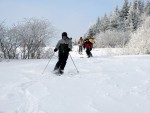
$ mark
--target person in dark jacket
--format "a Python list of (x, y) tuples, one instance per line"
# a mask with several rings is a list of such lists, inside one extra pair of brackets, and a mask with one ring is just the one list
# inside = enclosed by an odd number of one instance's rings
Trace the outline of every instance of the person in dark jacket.
[(62, 35), (62, 39), (58, 41), (58, 42), (54, 50), (54, 52), (58, 51), (58, 61), (55, 66), (54, 71), (55, 72), (59, 72), (57, 73), (63, 74), (64, 73), (64, 69), (68, 58), (69, 53), (72, 49), (72, 42), (68, 37), (66, 32), (63, 32)]
[(85, 39), (83, 46), (85, 50), (86, 47), (86, 53), (89, 59), (89, 57), (92, 57), (92, 52), (91, 54), (92, 47), (92, 43), (88, 40), (90, 39)]

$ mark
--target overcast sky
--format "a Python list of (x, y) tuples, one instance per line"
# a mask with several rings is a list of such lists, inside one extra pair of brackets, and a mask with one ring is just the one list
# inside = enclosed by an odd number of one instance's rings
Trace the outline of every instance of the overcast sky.
[(54, 26), (55, 26), (58, 31), (58, 36), (61, 36), (61, 33), (64, 31), (68, 33), (69, 37), (71, 37), (75, 39), (77, 39), (81, 36), (83, 36), (85, 32), (86, 32), (90, 25), (94, 24), (96, 21), (98, 16), (100, 17), (104, 15), (105, 13), (109, 14), (115, 9), (116, 5), (121, 6), (122, 6), (124, 0), (0, 0), (0, 21), (6, 20), (5, 21), (6, 25), (11, 26), (11, 25), (16, 23), (19, 21), (23, 20), (23, 18), (31, 18), (31, 17), (48, 19), (52, 24)]

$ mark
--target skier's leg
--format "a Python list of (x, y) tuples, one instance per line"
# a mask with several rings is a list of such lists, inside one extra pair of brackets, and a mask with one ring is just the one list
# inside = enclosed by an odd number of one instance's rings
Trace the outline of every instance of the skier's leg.
[(62, 62), (60, 66), (60, 71), (59, 69), (61, 75), (62, 74), (63, 74), (65, 66), (66, 66), (67, 61), (69, 53), (65, 53), (67, 54), (64, 54)]
[(90, 48), (89, 50), (89, 54), (92, 58), (93, 56), (91, 52), (92, 48)]
[(79, 54), (83, 53), (82, 52), (82, 46), (79, 46)]
[(82, 55), (83, 48), (81, 45), (81, 53)]
[(79, 55), (80, 53), (80, 45), (79, 47)]
[(59, 69), (61, 64), (63, 60), (63, 55), (61, 54), (59, 54), (58, 61), (55, 66), (54, 71)]
[(86, 50), (86, 52), (88, 57), (90, 57), (90, 51), (88, 47)]

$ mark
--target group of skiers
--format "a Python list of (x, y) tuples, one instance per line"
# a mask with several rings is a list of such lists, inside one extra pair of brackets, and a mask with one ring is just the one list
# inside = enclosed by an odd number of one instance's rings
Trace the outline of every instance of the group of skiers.
[[(54, 52), (57, 52), (58, 50), (58, 61), (55, 66), (54, 69), (54, 73), (64, 74), (62, 73), (64, 73), (64, 69), (69, 55), (69, 53), (72, 49), (72, 39), (68, 38), (68, 36), (66, 32), (63, 32), (62, 35), (62, 39), (59, 40), (54, 50)], [(86, 47), (86, 53), (88, 57), (92, 57), (91, 49), (92, 51), (94, 41), (93, 38), (91, 38), (83, 39), (81, 36), (78, 42), (79, 46), (79, 54), (82, 54), (82, 48), (84, 48), (85, 49)]]
[(78, 41), (79, 47), (79, 54), (82, 54), (83, 48), (86, 49), (86, 53), (89, 59), (89, 57), (92, 57), (92, 55), (91, 51), (93, 47), (93, 43), (95, 43), (94, 39), (92, 37), (84, 39), (81, 37), (80, 38)]

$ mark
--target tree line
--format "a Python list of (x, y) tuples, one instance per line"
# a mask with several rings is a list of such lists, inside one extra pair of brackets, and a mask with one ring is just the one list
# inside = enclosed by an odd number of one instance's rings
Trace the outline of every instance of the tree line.
[(115, 47), (123, 47), (127, 46), (132, 37), (132, 33), (136, 32), (143, 24), (145, 21), (150, 15), (150, 1), (145, 2), (141, 0), (135, 0), (132, 2), (127, 1), (129, 0), (124, 0), (124, 2), (123, 6), (119, 9), (117, 5), (115, 9), (111, 14), (105, 14), (102, 18), (98, 17), (96, 23), (90, 27), (84, 37), (93, 37), (95, 38), (97, 42), (96, 46), (101, 48), (108, 47), (114, 48)]

